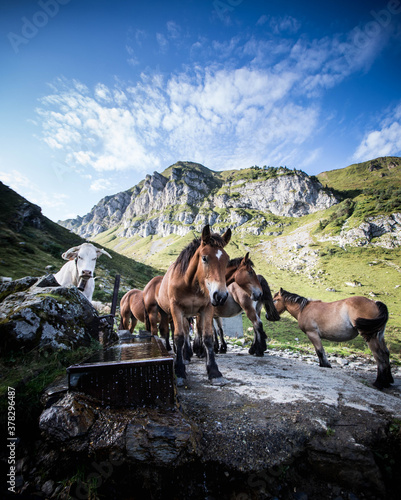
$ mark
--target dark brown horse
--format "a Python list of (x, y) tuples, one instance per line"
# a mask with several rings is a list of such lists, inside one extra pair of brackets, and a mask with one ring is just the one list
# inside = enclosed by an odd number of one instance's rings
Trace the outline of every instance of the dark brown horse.
[[(253, 264), (249, 257), (249, 251), (243, 259), (241, 257), (230, 260), (227, 266), (226, 275), (226, 283), (228, 287), (229, 293), (232, 286), (235, 284), (239, 291), (238, 293), (246, 295), (250, 301), (256, 301), (260, 299), (263, 293), (262, 289), (255, 272), (253, 268)], [(201, 335), (196, 331), (193, 344), (193, 349), (197, 356), (202, 357), (205, 355)], [(219, 343), (215, 328), (214, 331), (214, 352), (226, 353), (227, 349), (227, 346), (224, 340), (224, 335), (222, 335), (222, 339), (219, 350)], [(214, 308), (214, 318), (216, 318), (216, 308)], [(227, 304), (226, 300), (225, 305), (218, 308), (225, 308)], [(229, 294), (228, 301), (230, 301), (230, 296)]]
[[(224, 338), (224, 334), (221, 317), (233, 317), (238, 315), (245, 311), (253, 325), (255, 334), (253, 343), (249, 352), (258, 356), (263, 356), (266, 349), (266, 337), (260, 317), (262, 306), (265, 305), (266, 313), (266, 318), (273, 322), (281, 319), (274, 306), (271, 292), (268, 284), (264, 277), (256, 274), (253, 268), (253, 263), (249, 258), (249, 253), (243, 258), (238, 258), (230, 260), (227, 268), (226, 277), (229, 293), (229, 297), (223, 306), (214, 307), (214, 318), (218, 326), (218, 331), (214, 330), (214, 349), (216, 353), (226, 353), (227, 349), (227, 345)], [(200, 335), (196, 334), (193, 343), (195, 353), (199, 356), (203, 356), (202, 341)]]
[(125, 294), (122, 298), (120, 302), (120, 314), (121, 316), (119, 328), (121, 330), (128, 330), (132, 333), (138, 321), (145, 323), (145, 309), (143, 299), (143, 292), (138, 289), (132, 289)]
[(170, 266), (156, 291), (156, 300), (162, 312), (162, 321), (168, 321), (168, 315), (172, 318), (174, 326), (174, 341), (176, 349), (175, 371), (178, 385), (183, 385), (186, 373), (183, 355), (183, 349), (185, 341), (189, 334), (189, 323), (186, 318), (198, 316), (198, 327), (202, 333), (203, 342), (206, 350), (206, 364), (208, 376), (212, 383), (219, 385), (226, 383), (216, 364), (213, 347), (213, 306), (221, 305), (226, 301), (228, 294), (225, 275), (229, 258), (224, 249), (231, 237), (231, 232), (230, 228), (222, 236), (210, 232), (210, 228), (207, 224), (203, 229), (201, 238), (195, 239), (183, 250), (175, 262)]
[(274, 306), (273, 299), (269, 286), (265, 278), (261, 275), (255, 275), (262, 291), (261, 295), (256, 299), (248, 294), (235, 282), (228, 286), (229, 293), (229, 297), (223, 306), (215, 307), (214, 317), (219, 329), (217, 333), (220, 339), (220, 347), (219, 352), (226, 352), (227, 347), (224, 338), (224, 334), (221, 317), (234, 317), (244, 311), (253, 325), (254, 333), (254, 337), (253, 342), (248, 352), (253, 355), (262, 357), (267, 347), (266, 341), (267, 336), (263, 328), (262, 322), (260, 318), (262, 306), (265, 307), (267, 321), (277, 321), (281, 319)]
[(385, 327), (388, 319), (388, 312), (387, 307), (384, 303), (359, 296), (355, 296), (329, 303), (309, 300), (301, 296), (286, 291), (281, 288), (274, 296), (274, 303), (279, 315), (286, 310), (298, 321), (298, 326), (306, 334), (313, 344), (319, 359), (320, 367), (331, 367), (320, 339), (325, 339), (330, 341), (341, 342), (353, 339), (359, 334), (364, 338), (373, 354), (377, 364), (377, 377), (374, 385), (380, 389), (387, 387), (394, 382), (391, 372), (389, 357), (389, 353), (384, 340)]

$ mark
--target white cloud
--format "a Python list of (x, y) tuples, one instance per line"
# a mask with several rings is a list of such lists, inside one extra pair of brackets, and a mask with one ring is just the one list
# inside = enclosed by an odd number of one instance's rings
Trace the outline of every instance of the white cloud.
[(107, 179), (101, 178), (103, 179), (98, 179), (93, 182), (90, 186), (90, 190), (93, 191), (97, 192), (101, 191), (110, 192), (114, 187), (112, 183)]
[(179, 25), (173, 21), (169, 21), (166, 26), (167, 26), (168, 37), (171, 39), (179, 39), (181, 36), (181, 29)]
[[(321, 97), (327, 89), (339, 84), (353, 72), (367, 69), (382, 48), (384, 35), (380, 31), (360, 44), (354, 29), (350, 33), (310, 40), (303, 36), (296, 40), (278, 36), (282, 30), (294, 33), (300, 25), (293, 17), (280, 18), (259, 18), (259, 24), (275, 23), (278, 35), (274, 37), (244, 39), (239, 35), (224, 43), (201, 40), (188, 46), (189, 53), (209, 54), (211, 62), (201, 65), (197, 63), (185, 66), (180, 72), (172, 72), (169, 77), (142, 73), (134, 84), (126, 85), (121, 81), (113, 87), (99, 83), (92, 89), (77, 81), (58, 80), (51, 87), (52, 93), (43, 99), (38, 114), (42, 125), (43, 139), (51, 148), (65, 155), (65, 162), (76, 171), (90, 174), (90, 168), (98, 172), (133, 170), (143, 172), (152, 171), (180, 159), (198, 161), (212, 168), (221, 169), (247, 166), (251, 163), (307, 164), (314, 161), (319, 153), (315, 145), (307, 146), (320, 129)], [(380, 150), (386, 150), (397, 144), (398, 123), (383, 125), (381, 132), (369, 136), (359, 150), (368, 149), (380, 143)], [(181, 28), (172, 21), (167, 24), (166, 33), (156, 34), (160, 49), (167, 50), (170, 44), (181, 38)], [(146, 40), (146, 33), (137, 32), (130, 35), (127, 46), (128, 55), (135, 57), (131, 42)], [(100, 183), (93, 183), (91, 190), (97, 189)]]
[(4, 171), (0, 171), (0, 180), (12, 189), (28, 199), (32, 203), (36, 204), (45, 210), (48, 209), (64, 208), (66, 205), (66, 201), (69, 197), (65, 194), (45, 191), (33, 183), (31, 178), (28, 177), (16, 170), (6, 172)]
[(100, 83), (96, 85), (95, 90), (95, 96), (99, 99), (106, 102), (111, 102), (112, 100), (111, 94), (107, 86), (103, 84)]
[(381, 156), (400, 155), (401, 153), (401, 102), (392, 110), (387, 112), (381, 121), (379, 129), (370, 131), (364, 137), (354, 154), (353, 157), (355, 161), (362, 161)]
[(298, 20), (291, 16), (287, 16), (281, 17), (273, 17), (269, 19), (264, 19), (264, 15), (259, 19), (258, 24), (264, 24), (269, 20), (269, 25), (273, 33), (276, 34), (286, 33), (293, 34), (298, 32), (301, 26), (301, 24)]
[(169, 45), (169, 43), (165, 35), (161, 33), (157, 33), (156, 35), (156, 39), (159, 46), (160, 51), (163, 53), (167, 52)]

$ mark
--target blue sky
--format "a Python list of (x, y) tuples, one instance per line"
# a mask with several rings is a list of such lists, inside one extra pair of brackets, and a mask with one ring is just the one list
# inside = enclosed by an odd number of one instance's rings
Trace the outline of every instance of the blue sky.
[(401, 0), (336, 1), (180, 0), (159, 1), (45, 0), (0, 0), (0, 180), (42, 208), (44, 214), (55, 221), (86, 214), (102, 197), (130, 188), (155, 170), (160, 172), (178, 160), (196, 161), (213, 170), (269, 165), (301, 169), (311, 175), (385, 155), (401, 155)]

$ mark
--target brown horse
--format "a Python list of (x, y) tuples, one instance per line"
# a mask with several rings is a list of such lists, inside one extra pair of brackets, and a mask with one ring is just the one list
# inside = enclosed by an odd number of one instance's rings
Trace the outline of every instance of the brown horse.
[(269, 321), (278, 321), (280, 317), (275, 308), (273, 302), (273, 298), (268, 284), (266, 280), (263, 276), (254, 274), (262, 292), (259, 297), (253, 297), (248, 294), (235, 282), (228, 286), (229, 297), (224, 305), (214, 308), (214, 317), (218, 327), (218, 332), (216, 332), (216, 349), (218, 345), (217, 335), (220, 339), (220, 345), (219, 352), (223, 353), (227, 350), (221, 318), (224, 317), (234, 317), (244, 311), (253, 325), (254, 333), (254, 340), (248, 352), (257, 356), (264, 356), (264, 352), (267, 348), (266, 341), (267, 337), (260, 317), (262, 306), (264, 305), (266, 313), (266, 319)]
[(143, 300), (145, 308), (145, 322), (147, 330), (151, 332), (151, 334), (157, 336), (158, 334), (158, 324), (160, 324), (159, 328), (161, 336), (165, 339), (167, 351), (171, 349), (169, 342), (169, 318), (162, 314), (162, 313), (156, 299), (156, 295), (159, 289), (163, 276), (156, 276), (146, 285), (143, 291)]
[[(158, 336), (158, 324), (159, 326), (160, 335), (164, 338), (166, 348), (169, 352), (171, 348), (169, 337), (169, 325), (173, 333), (174, 329), (174, 326), (171, 315), (164, 314), (157, 302), (156, 297), (156, 293), (158, 292), (163, 276), (156, 276), (146, 285), (143, 291), (143, 300), (145, 308), (144, 312), (146, 328), (153, 335)], [(188, 363), (193, 354), (191, 345), (190, 344), (190, 338), (186, 336), (184, 347), (184, 358), (187, 364)]]
[(170, 266), (156, 291), (156, 300), (162, 312), (162, 320), (166, 321), (171, 314), (174, 326), (174, 341), (176, 348), (175, 372), (177, 377), (177, 385), (183, 385), (186, 374), (183, 353), (184, 343), (189, 334), (189, 323), (186, 319), (194, 316), (198, 317), (198, 327), (202, 333), (203, 340), (206, 350), (206, 363), (208, 376), (212, 383), (219, 385), (226, 383), (216, 364), (213, 347), (213, 306), (221, 305), (226, 301), (228, 294), (225, 275), (229, 258), (224, 249), (231, 237), (231, 230), (229, 229), (221, 236), (215, 233), (211, 233), (209, 225), (203, 228), (201, 238), (195, 239), (182, 251), (175, 262)]
[[(228, 299), (223, 306), (219, 306), (218, 309), (225, 308), (230, 299), (230, 289), (234, 284), (238, 290), (238, 293), (248, 297), (251, 302), (259, 300), (263, 293), (262, 289), (255, 272), (253, 268), (253, 263), (249, 258), (249, 251), (243, 259), (241, 257), (230, 260), (227, 266), (226, 275), (226, 283), (228, 287), (229, 293)], [(202, 338), (199, 332), (197, 331), (194, 338), (193, 348), (198, 357), (203, 357), (205, 353), (202, 342)], [(214, 352), (226, 353), (227, 349), (227, 346), (224, 340), (224, 334), (222, 337), (222, 341), (219, 350), (219, 344), (215, 328), (214, 331)], [(216, 308), (214, 308), (214, 318), (216, 318)]]
[(355, 296), (329, 303), (319, 301), (312, 301), (300, 296), (286, 291), (281, 288), (274, 296), (274, 303), (279, 315), (286, 310), (298, 321), (298, 326), (306, 334), (313, 344), (319, 359), (320, 367), (331, 367), (324, 350), (321, 339), (338, 342), (350, 340), (356, 337), (359, 333), (369, 345), (377, 364), (377, 377), (374, 385), (378, 388), (388, 387), (394, 382), (391, 372), (389, 357), (389, 353), (384, 340), (385, 327), (388, 319), (388, 312), (387, 307), (384, 303), (359, 296)]
[(120, 312), (121, 318), (119, 328), (121, 330), (129, 330), (132, 334), (138, 321), (145, 323), (145, 308), (143, 300), (143, 292), (138, 289), (132, 289), (125, 294), (122, 298), (120, 302)]
[[(244, 258), (236, 258), (229, 261), (226, 272), (226, 284), (228, 285), (234, 282), (240, 287), (239, 293), (244, 293), (253, 301), (257, 301), (262, 298), (263, 292), (262, 287), (253, 269), (253, 264), (249, 257), (249, 251)], [(145, 306), (149, 319), (148, 329), (153, 335), (157, 335), (157, 324), (161, 322), (160, 315), (160, 310), (156, 300), (156, 290), (161, 285), (162, 275), (152, 279), (145, 288), (143, 293)], [(164, 320), (160, 325), (160, 332), (165, 340), (167, 350), (171, 349), (169, 341), (169, 331)], [(200, 335), (196, 335), (194, 341), (194, 346), (199, 356), (204, 356), (205, 353)], [(190, 346), (190, 339), (188, 338), (184, 347), (184, 359), (188, 363), (193, 352)], [(218, 340), (215, 337), (215, 352), (226, 353), (227, 347), (223, 336), (223, 342), (219, 352)], [(275, 315), (279, 318), (272, 301), (270, 293), (271, 304), (271, 308)]]

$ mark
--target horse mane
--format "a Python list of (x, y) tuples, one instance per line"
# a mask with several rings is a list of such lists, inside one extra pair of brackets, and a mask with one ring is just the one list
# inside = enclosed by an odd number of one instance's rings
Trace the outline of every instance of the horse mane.
[(297, 294), (288, 292), (284, 290), (281, 290), (281, 295), (284, 299), (286, 301), (299, 305), (301, 311), (309, 304), (310, 300)]
[[(228, 262), (227, 267), (233, 267), (238, 268), (240, 265), (243, 259), (243, 257), (238, 257), (233, 259), (232, 259)], [(251, 266), (251, 267), (255, 267), (254, 266), (253, 262), (249, 259), (248, 258), (247, 264)]]
[[(188, 245), (183, 249), (176, 260), (174, 264), (174, 268), (179, 266), (181, 274), (185, 274), (188, 268), (189, 263), (200, 246), (201, 244), (201, 238), (196, 238)], [(223, 248), (226, 244), (222, 236), (217, 233), (211, 233), (209, 239), (208, 244), (212, 247), (219, 248)]]

